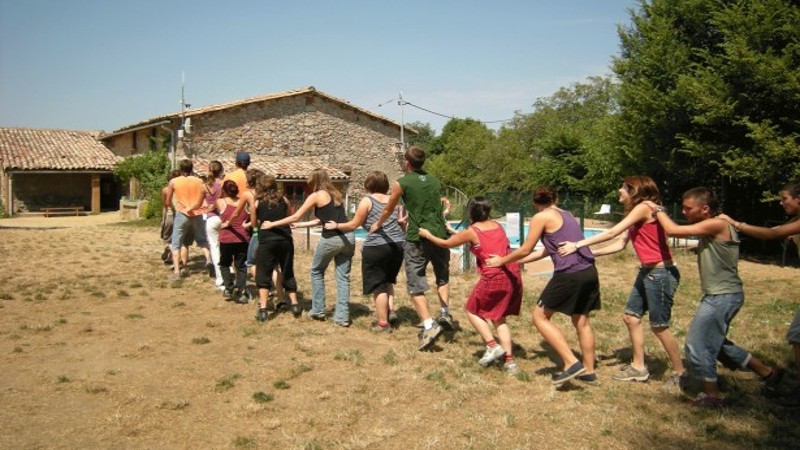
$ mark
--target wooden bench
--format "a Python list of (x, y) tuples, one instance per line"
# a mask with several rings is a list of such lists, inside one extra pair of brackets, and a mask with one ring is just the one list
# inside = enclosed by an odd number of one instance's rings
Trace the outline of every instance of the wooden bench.
[(42, 208), (45, 217), (50, 217), (54, 215), (70, 215), (74, 213), (75, 216), (79, 216), (82, 211), (84, 211), (84, 206), (70, 206), (68, 207), (46, 207)]

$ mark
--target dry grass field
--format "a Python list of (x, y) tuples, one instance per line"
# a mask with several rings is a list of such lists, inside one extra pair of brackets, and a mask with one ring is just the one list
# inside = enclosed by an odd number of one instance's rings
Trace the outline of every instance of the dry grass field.
[[(354, 261), (351, 328), (272, 312), (268, 323), (254, 321), (255, 306), (226, 303), (203, 272), (200, 252), (193, 248), (190, 278), (168, 283), (168, 270), (158, 258), (161, 247), (155, 227), (111, 225), (40, 230), (0, 228), (0, 363), (0, 449), (74, 448), (391, 449), (457, 448), (462, 449), (787, 448), (800, 446), (800, 413), (779, 407), (759, 394), (759, 383), (751, 373), (720, 370), (732, 406), (722, 410), (693, 410), (682, 397), (662, 393), (659, 386), (668, 373), (666, 357), (651, 334), (646, 337), (651, 380), (646, 383), (619, 383), (610, 376), (629, 356), (628, 335), (620, 317), (637, 264), (628, 253), (599, 260), (604, 309), (592, 317), (599, 356), (599, 386), (574, 383), (555, 391), (549, 381), (556, 370), (554, 357), (530, 323), (531, 311), (547, 277), (526, 271), (523, 315), (511, 319), (517, 361), (523, 373), (509, 378), (499, 367), (480, 368), (477, 362), (484, 346), (459, 311), (476, 277), (472, 274), (452, 277), (452, 305), (463, 329), (446, 335), (431, 351), (417, 352), (417, 318), (399, 281), (400, 326), (389, 336), (368, 331), (373, 318), (370, 298), (360, 296), (360, 255)], [(798, 269), (741, 262), (740, 267), (746, 288), (747, 304), (735, 320), (729, 337), (766, 361), (783, 366), (790, 365), (790, 350), (783, 337), (797, 305)], [(700, 295), (694, 256), (679, 250), (677, 257), (683, 276), (674, 313), (674, 329), (682, 341)], [(308, 269), (311, 253), (301, 249), (296, 262), (302, 305), (308, 310), (310, 293)], [(575, 349), (578, 344), (566, 319), (557, 318)], [(334, 289), (331, 271), (327, 302), (332, 306)]]

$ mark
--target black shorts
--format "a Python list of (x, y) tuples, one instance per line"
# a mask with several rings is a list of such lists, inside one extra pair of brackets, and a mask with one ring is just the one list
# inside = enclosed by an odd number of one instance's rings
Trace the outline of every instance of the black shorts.
[(570, 315), (586, 315), (593, 310), (597, 310), (601, 308), (598, 274), (595, 265), (578, 272), (564, 273), (555, 273), (542, 292), (538, 304), (546, 309), (555, 311)]
[(362, 250), (362, 269), (363, 289), (364, 295), (385, 293), (390, 285), (395, 284), (398, 274), (403, 262), (404, 252), (403, 242), (399, 243), (393, 243), (376, 246), (364, 246)]

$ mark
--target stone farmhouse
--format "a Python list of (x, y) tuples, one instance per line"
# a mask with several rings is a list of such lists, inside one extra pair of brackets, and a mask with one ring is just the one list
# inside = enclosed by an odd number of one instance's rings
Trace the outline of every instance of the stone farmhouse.
[(112, 172), (116, 163), (123, 159), (111, 152), (98, 139), (101, 132), (18, 128), (0, 128), (0, 199), (7, 215), (36, 211), (43, 211), (58, 207), (62, 209), (56, 212), (78, 214), (84, 211), (98, 213), (102, 210), (113, 210), (119, 207), (118, 185)]
[[(326, 168), (334, 181), (349, 196), (363, 191), (363, 182), (368, 172), (378, 170), (386, 172), (391, 181), (401, 175), (402, 150), (400, 143), (401, 125), (383, 117), (321, 92), (312, 87), (272, 94), (221, 104), (188, 109), (184, 111), (149, 119), (101, 136), (100, 141), (116, 155), (126, 157), (144, 152), (150, 147), (152, 138), (171, 139), (175, 143), (172, 153), (175, 162), (184, 158), (192, 159), (201, 173), (211, 160), (221, 160), (229, 171), (237, 151), (250, 152), (252, 168), (259, 168), (275, 175), (287, 193), (294, 197), (303, 197), (306, 176), (312, 168)], [(126, 188), (134, 197), (137, 189), (135, 183)], [(407, 129), (406, 133), (415, 134), (415, 130)]]
[[(220, 160), (228, 171), (233, 170), (234, 153), (245, 150), (251, 154), (251, 167), (273, 174), (290, 197), (304, 198), (306, 175), (314, 168), (326, 168), (334, 183), (350, 197), (361, 192), (366, 174), (374, 169), (386, 172), (391, 180), (401, 176), (402, 149), (399, 140), (402, 125), (319, 91), (312, 86), (301, 89), (272, 94), (221, 104), (194, 108), (145, 120), (110, 132), (31, 129), (21, 128), (0, 128), (0, 199), (8, 215), (60, 208), (96, 213), (120, 208), (120, 196), (139, 197), (139, 186), (135, 179), (125, 186), (119, 186), (113, 174), (114, 165), (124, 158), (143, 153), (152, 147), (155, 138), (170, 142), (172, 161), (189, 158), (195, 162), (196, 173), (204, 173), (210, 160)], [(417, 134), (413, 129), (405, 129), (405, 134)]]

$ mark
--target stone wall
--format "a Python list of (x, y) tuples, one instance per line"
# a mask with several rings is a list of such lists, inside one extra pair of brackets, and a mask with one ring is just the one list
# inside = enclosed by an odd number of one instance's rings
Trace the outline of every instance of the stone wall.
[(402, 153), (396, 144), (399, 140), (399, 129), (395, 126), (331, 100), (310, 93), (303, 95), (288, 97), (229, 108), (192, 117), (192, 133), (186, 136), (179, 150), (179, 158), (195, 156), (206, 159), (232, 156), (238, 151), (246, 151), (254, 155), (293, 157), (314, 157), (331, 166), (351, 175), (350, 194), (363, 191), (363, 182), (368, 172), (374, 170), (384, 170), (392, 181), (402, 175), (401, 164)]

